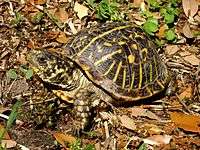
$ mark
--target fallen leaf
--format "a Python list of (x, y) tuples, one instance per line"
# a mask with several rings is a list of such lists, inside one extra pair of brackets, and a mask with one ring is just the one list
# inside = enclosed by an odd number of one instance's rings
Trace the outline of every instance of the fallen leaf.
[(64, 7), (59, 8), (55, 13), (55, 15), (58, 19), (59, 17), (59, 19), (62, 23), (66, 23), (68, 19), (68, 14)]
[(170, 141), (172, 137), (168, 135), (153, 135), (153, 136), (143, 139), (144, 143), (152, 145), (158, 145), (165, 144), (169, 144)]
[(131, 112), (132, 110), (131, 115), (135, 117), (141, 116), (146, 117), (147, 117), (151, 119), (160, 120), (160, 118), (156, 115), (150, 111), (146, 110), (148, 109), (139, 108), (135, 107), (136, 108), (131, 108)]
[(179, 97), (182, 101), (184, 98), (191, 98), (192, 96), (193, 89), (191, 85), (189, 85), (179, 96)]
[(168, 28), (167, 25), (162, 25), (159, 29), (158, 33), (156, 33), (156, 36), (160, 39), (164, 38), (165, 36), (165, 32)]
[(188, 17), (192, 17), (197, 13), (198, 9), (198, 4), (197, 0), (182, 0), (183, 9), (186, 16)]
[(193, 115), (189, 115), (178, 112), (172, 112), (171, 114), (170, 112), (170, 117), (172, 121), (173, 122), (174, 122), (176, 126), (183, 129), (187, 131), (197, 132), (200, 133), (200, 125), (199, 127), (200, 121), (200, 117), (198, 116)]
[(60, 32), (56, 31), (49, 31), (45, 33), (45, 37), (47, 37), (49, 39), (56, 39), (58, 36)]
[(198, 66), (200, 63), (200, 59), (198, 59), (195, 55), (191, 54), (192, 55), (186, 56), (185, 55), (184, 60), (195, 66)]
[(167, 47), (166, 45), (166, 50), (165, 51), (167, 55), (172, 55), (176, 53), (180, 48), (176, 45), (168, 45)]
[(38, 5), (42, 5), (46, 3), (47, 0), (30, 0), (34, 2), (34, 4)]
[(193, 38), (194, 37), (192, 32), (188, 23), (186, 22), (182, 30), (183, 34), (188, 38)]
[(66, 36), (67, 35), (63, 32), (60, 32), (56, 39), (57, 42), (62, 43), (67, 43), (68, 39)]
[(8, 140), (10, 140), (10, 137), (8, 133), (4, 127), (4, 126), (0, 124), (0, 133), (4, 132), (4, 134), (3, 139)]
[(139, 8), (144, 1), (145, 0), (132, 0), (133, 2), (133, 6)]
[(65, 148), (67, 148), (66, 144), (69, 143), (67, 144), (71, 144), (75, 142), (76, 140), (76, 138), (70, 135), (61, 133), (59, 132), (55, 132), (53, 135), (58, 143), (59, 143)]
[(17, 143), (16, 141), (12, 140), (2, 140), (1, 142), (1, 146), (6, 148), (9, 149), (7, 148), (12, 148), (16, 147)]
[(74, 9), (75, 12), (77, 12), (77, 17), (78, 15), (79, 19), (81, 19), (86, 16), (88, 15), (88, 11), (89, 9), (83, 5), (82, 5), (77, 2), (75, 2)]
[(122, 126), (123, 126), (128, 129), (133, 130), (137, 129), (136, 128), (136, 126), (134, 120), (125, 115), (121, 115), (123, 116), (119, 116), (120, 122), (121, 120)]

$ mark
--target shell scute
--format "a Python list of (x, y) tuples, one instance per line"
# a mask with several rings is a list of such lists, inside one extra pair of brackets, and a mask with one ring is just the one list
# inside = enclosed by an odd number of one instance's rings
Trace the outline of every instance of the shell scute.
[[(169, 76), (167, 68), (157, 53), (155, 44), (149, 39), (139, 27), (128, 24), (120, 23), (107, 23), (93, 28), (87, 29), (75, 36), (75, 38), (68, 44), (73, 50), (72, 55), (68, 56), (80, 66), (90, 81), (91, 81), (96, 85), (103, 89), (110, 94), (114, 98), (123, 100), (128, 101), (132, 101), (140, 99), (149, 97), (163, 90), (169, 81)], [(89, 66), (89, 71), (84, 68), (85, 66)]]

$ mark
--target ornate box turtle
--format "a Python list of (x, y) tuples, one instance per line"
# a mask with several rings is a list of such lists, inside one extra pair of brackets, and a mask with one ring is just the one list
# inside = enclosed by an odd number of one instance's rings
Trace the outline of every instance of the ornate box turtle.
[(31, 65), (36, 73), (44, 82), (49, 84), (54, 92), (56, 94), (62, 99), (66, 99), (74, 104), (75, 125), (75, 129), (79, 131), (85, 128), (91, 113), (91, 109), (100, 105), (100, 99), (111, 104), (118, 104), (122, 102), (129, 102), (148, 98), (164, 90), (169, 83), (169, 74), (166, 65), (163, 63), (156, 50), (156, 46), (140, 28), (134, 25), (125, 23), (105, 23), (98, 26), (83, 30), (73, 37), (62, 50), (62, 52), (52, 52), (45, 50), (34, 50), (29, 54), (28, 59), (31, 63)]

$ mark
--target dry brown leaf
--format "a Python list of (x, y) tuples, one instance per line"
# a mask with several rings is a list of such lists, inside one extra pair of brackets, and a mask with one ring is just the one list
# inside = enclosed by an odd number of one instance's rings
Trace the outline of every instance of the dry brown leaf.
[(55, 132), (53, 135), (58, 143), (59, 143), (65, 148), (67, 148), (66, 144), (69, 143), (67, 144), (71, 144), (75, 142), (76, 140), (76, 138), (70, 135), (61, 133), (59, 132)]
[(159, 29), (158, 33), (156, 33), (156, 36), (160, 39), (164, 38), (165, 36), (165, 32), (168, 28), (167, 25), (162, 25)]
[(176, 45), (168, 45), (167, 47), (166, 45), (166, 50), (165, 51), (167, 55), (172, 55), (176, 53), (180, 48)]
[(143, 139), (144, 143), (152, 145), (158, 145), (165, 144), (169, 144), (170, 141), (172, 137), (168, 135), (154, 135), (145, 139)]
[(144, 1), (145, 0), (132, 0), (133, 2), (133, 6), (136, 7), (140, 7), (141, 5)]
[(171, 114), (170, 112), (170, 117), (173, 122), (174, 122), (176, 126), (183, 129), (187, 131), (197, 132), (200, 133), (200, 125), (199, 127), (200, 122), (200, 118), (199, 116), (189, 115), (184, 114), (179, 112), (172, 112)]
[(63, 32), (60, 32), (56, 39), (57, 42), (62, 43), (67, 43), (68, 39), (66, 36), (67, 35)]
[(45, 33), (45, 37), (49, 39), (56, 39), (58, 36), (60, 32), (56, 31), (49, 31)]
[(136, 108), (132, 108), (131, 111), (132, 111), (131, 114), (132, 116), (136, 117), (140, 116), (147, 117), (151, 119), (160, 120), (160, 118), (156, 115), (150, 111), (146, 110), (148, 109), (139, 108), (135, 107)]
[(184, 60), (195, 66), (198, 66), (200, 63), (200, 59), (198, 59), (195, 55), (191, 54), (192, 55), (186, 56), (185, 55)]
[(45, 4), (47, 0), (31, 0), (29, 1), (37, 5), (41, 5)]
[(3, 125), (0, 124), (0, 133), (5, 132), (3, 138), (3, 139), (8, 140), (10, 140), (10, 137), (8, 133), (5, 129)]
[(182, 0), (183, 9), (186, 16), (188, 17), (192, 17), (197, 13), (198, 9), (198, 4), (197, 0)]
[(77, 2), (75, 2), (74, 9), (75, 12), (77, 12), (77, 17), (78, 15), (79, 19), (81, 19), (86, 16), (88, 15), (88, 10), (89, 10), (86, 6), (82, 5)]
[(188, 23), (186, 22), (184, 26), (182, 31), (184, 35), (188, 38), (193, 38), (194, 37), (192, 32)]
[(68, 14), (64, 7), (59, 8), (55, 13), (55, 15), (62, 23), (66, 23), (68, 19)]
[(2, 140), (1, 142), (1, 146), (6, 148), (9, 149), (7, 148), (12, 148), (16, 147), (17, 143), (16, 141), (12, 140)]
[(137, 129), (136, 128), (136, 126), (134, 120), (129, 117), (125, 115), (121, 115), (123, 116), (119, 116), (120, 122), (121, 120), (122, 126), (123, 126), (128, 129), (133, 130)]
[(191, 85), (189, 85), (179, 96), (179, 97), (182, 101), (184, 98), (191, 98), (192, 96), (192, 94), (193, 90)]

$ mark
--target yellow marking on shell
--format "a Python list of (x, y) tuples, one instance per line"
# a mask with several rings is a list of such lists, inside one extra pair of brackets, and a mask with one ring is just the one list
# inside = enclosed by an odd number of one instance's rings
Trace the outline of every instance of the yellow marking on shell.
[(96, 66), (100, 64), (108, 59), (109, 59), (113, 58), (111, 57), (119, 53), (122, 53), (122, 50), (120, 49), (116, 51), (115, 51), (104, 56), (99, 60), (94, 63), (95, 67)]
[(126, 68), (124, 68), (123, 73), (123, 77), (122, 88), (126, 87), (125, 86), (126, 76)]
[(131, 48), (137, 50), (138, 49), (137, 44), (133, 44), (132, 43)]
[(124, 41), (119, 41), (118, 43), (119, 45), (123, 45), (127, 43)]
[[(133, 87), (135, 75), (134, 71), (132, 71), (131, 83), (130, 88), (131, 89), (133, 89)], [(134, 67), (132, 67), (132, 70), (134, 70)], [(134, 66), (133, 64), (132, 66)]]
[(134, 63), (135, 59), (135, 56), (131, 54), (131, 55), (128, 56), (128, 60), (130, 64)]
[(92, 75), (91, 75), (89, 71), (86, 70), (85, 72), (90, 80), (94, 80)]
[(113, 82), (116, 82), (118, 76), (122, 66), (122, 61), (120, 61), (118, 65), (117, 70), (113, 79)]
[(140, 63), (139, 70), (139, 83), (138, 88), (141, 88), (142, 84), (143, 76), (142, 67), (142, 63)]
[(112, 47), (113, 45), (112, 44), (108, 42), (104, 42), (103, 45), (108, 47)]
[(150, 79), (149, 79), (151, 83), (152, 81), (152, 76), (153, 78), (152, 69), (152, 64), (148, 64), (150, 65), (150, 71), (149, 76), (150, 74)]
[(157, 66), (157, 62), (155, 56), (153, 56), (153, 58), (155, 66), (154, 68), (156, 72), (156, 78), (158, 76), (158, 72), (157, 68), (158, 70)]
[(106, 76), (113, 68), (116, 63), (116, 61), (113, 61), (109, 68), (104, 74)]
[(149, 87), (146, 87), (147, 92), (148, 90), (149, 96), (153, 95), (153, 94), (150, 89)]
[(94, 38), (76, 55), (81, 56), (84, 51), (93, 43), (98, 39), (104, 37), (104, 36), (109, 34), (115, 31), (123, 29), (130, 27), (130, 25), (125, 25), (127, 26), (122, 26), (114, 28), (113, 29), (103, 33), (98, 36)]
[(156, 80), (156, 81), (163, 90), (165, 88), (163, 84), (158, 80)]
[[(143, 48), (142, 50), (142, 54), (145, 52), (145, 54), (143, 60), (146, 61), (147, 57), (148, 49), (147, 48)], [(143, 56), (144, 55), (142, 55), (142, 56)]]

